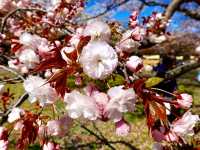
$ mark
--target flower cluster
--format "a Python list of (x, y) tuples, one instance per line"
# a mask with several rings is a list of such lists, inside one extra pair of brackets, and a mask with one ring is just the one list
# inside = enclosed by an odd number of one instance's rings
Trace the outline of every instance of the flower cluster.
[[(20, 8), (21, 12), (16, 11), (16, 15), (22, 15), (22, 19), (11, 17), (4, 23), (8, 32), (3, 35), (4, 29), (0, 35), (0, 52), (5, 53), (1, 46), (5, 39), (11, 43), (10, 57), (7, 62), (9, 68), (8, 71), (14, 72), (22, 80), (25, 93), (19, 100), (24, 100), (29, 96), (28, 100), (35, 111), (32, 112), (18, 107), (22, 101), (13, 106), (11, 110), (7, 110), (7, 105), (9, 101), (10, 93), (3, 93), (4, 85), (0, 85), (0, 95), (4, 102), (4, 106), (7, 116), (7, 120), (20, 135), (17, 144), (17, 149), (25, 149), (28, 144), (32, 144), (38, 136), (41, 146), (45, 150), (59, 150), (60, 146), (51, 139), (51, 137), (64, 137), (73, 123), (73, 119), (77, 119), (81, 118), (92, 121), (113, 121), (116, 128), (116, 134), (120, 136), (127, 135), (130, 131), (130, 125), (123, 115), (129, 112), (134, 113), (136, 102), (141, 100), (143, 104), (148, 126), (154, 140), (158, 142), (166, 141), (171, 142), (183, 143), (185, 136), (194, 134), (193, 128), (200, 119), (197, 115), (191, 115), (190, 109), (193, 100), (191, 95), (184, 93), (170, 93), (166, 91), (155, 88), (154, 85), (149, 85), (149, 81), (147, 76), (142, 76), (143, 69), (151, 71), (153, 67), (144, 65), (142, 57), (136, 55), (145, 41), (155, 44), (160, 43), (166, 40), (166, 28), (168, 23), (163, 15), (158, 13), (153, 13), (152, 16), (145, 18), (143, 24), (139, 24), (137, 10), (131, 14), (129, 22), (130, 29), (125, 31), (113, 42), (115, 32), (118, 29), (113, 30), (112, 25), (97, 19), (91, 20), (82, 25), (71, 22), (84, 6), (84, 0), (51, 0), (45, 1), (33, 0), (22, 0), (15, 2), (8, 0), (3, 0), (0, 4), (0, 13), (4, 15), (13, 10)], [(0, 149), (8, 149), (8, 134), (6, 128), (0, 127)], [(49, 115), (42, 114), (45, 108), (50, 108), (54, 114), (53, 118)], [(59, 102), (63, 103), (65, 110), (60, 114), (56, 107)], [(16, 78), (8, 82), (15, 83)], [(32, 11), (28, 11), (32, 8), (36, 8)], [(8, 81), (6, 77), (4, 82)], [(165, 96), (166, 93), (171, 96)]]

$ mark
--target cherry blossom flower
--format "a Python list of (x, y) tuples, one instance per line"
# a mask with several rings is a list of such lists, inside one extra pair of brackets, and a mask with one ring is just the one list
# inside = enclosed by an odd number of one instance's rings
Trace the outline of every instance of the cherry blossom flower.
[(93, 99), (90, 97), (83, 94), (78, 91), (75, 90), (70, 93), (65, 95), (65, 101), (67, 104), (66, 108), (70, 117), (74, 119), (78, 118), (82, 116), (90, 120), (96, 120), (98, 116), (98, 114), (96, 106)]
[(178, 106), (179, 107), (181, 107), (187, 109), (191, 107), (193, 99), (192, 96), (186, 93), (184, 93), (180, 94), (181, 95), (177, 98)]
[(126, 63), (127, 68), (131, 71), (133, 72), (137, 72), (138, 71), (143, 67), (143, 63), (142, 59), (137, 56), (131, 56)]
[(62, 137), (66, 134), (72, 123), (71, 117), (70, 119), (68, 116), (65, 116), (63, 117), (58, 120), (51, 120), (47, 122), (47, 127), (46, 125), (47, 130), (47, 134), (54, 136), (58, 136)]
[(91, 97), (92, 95), (92, 99), (93, 97), (96, 104), (96, 108), (98, 113), (98, 118), (105, 121), (106, 120), (108, 119), (108, 112), (106, 108), (109, 102), (109, 99), (106, 93), (101, 92), (93, 91)]
[(3, 138), (3, 140), (7, 139), (8, 133), (7, 129), (4, 127), (0, 126), (0, 140), (2, 140)]
[(29, 47), (33, 49), (36, 49), (37, 47), (38, 42), (40, 42), (40, 40), (39, 36), (30, 34), (31, 33), (25, 32), (21, 34), (19, 38), (19, 42), (25, 46)]
[(178, 141), (178, 136), (174, 133), (172, 132), (174, 131), (167, 131), (167, 133), (165, 127), (162, 126), (158, 129), (153, 129), (151, 132), (153, 139), (158, 142), (165, 141), (171, 142), (176, 141)]
[(184, 137), (184, 135), (191, 135), (191, 137), (194, 133), (193, 129), (197, 121), (198, 122), (200, 120), (198, 115), (192, 115), (190, 111), (187, 111), (180, 119), (176, 119), (176, 120), (172, 122), (171, 128), (172, 128), (171, 130), (178, 135), (182, 137)]
[(10, 0), (0, 0), (0, 12), (2, 13), (6, 13), (11, 11), (15, 9), (16, 7), (16, 3), (14, 1)]
[(32, 103), (37, 102), (35, 101), (39, 100), (41, 106), (44, 106), (48, 104), (52, 104), (56, 101), (57, 97), (57, 95), (55, 89), (52, 88), (49, 83), (45, 83), (47, 82), (46, 80), (41, 78), (42, 77), (34, 76), (29, 76), (24, 82), (24, 87), (26, 91), (29, 95), (30, 96), (29, 101)]
[(9, 67), (18, 71), (19, 71), (24, 74), (24, 73), (28, 73), (29, 70), (28, 69), (25, 65), (20, 63), (19, 60), (14, 59), (9, 61), (8, 60), (8, 65)]
[(17, 108), (13, 108), (11, 112), (8, 116), (8, 122), (11, 123), (21, 118), (22, 114), (23, 116), (25, 112), (23, 109)]
[(148, 36), (149, 41), (152, 43), (158, 44), (163, 42), (167, 40), (165, 39), (167, 39), (165, 35), (161, 35), (151, 34)]
[(14, 130), (20, 131), (21, 132), (23, 128), (24, 127), (23, 122), (24, 121), (20, 120), (19, 121), (18, 120), (14, 126)]
[(8, 132), (6, 128), (2, 127), (0, 127), (0, 149), (3, 150), (7, 150), (8, 148)]
[(88, 43), (85, 47), (84, 47), (80, 57), (80, 64), (82, 65), (84, 73), (85, 73), (90, 77), (94, 79), (103, 79), (105, 78), (112, 73), (117, 66), (118, 60), (117, 54), (113, 48), (105, 42), (101, 41), (96, 41)]
[(51, 142), (49, 142), (43, 145), (43, 150), (60, 150), (60, 148), (58, 144)]
[(6, 140), (0, 140), (0, 149), (3, 150), (8, 150), (8, 141)]
[[(134, 30), (127, 30), (124, 34), (123, 32), (122, 38), (120, 42), (116, 44), (116, 48), (117, 52), (119, 52), (123, 51), (129, 53), (131, 53), (137, 50), (140, 45), (141, 44), (137, 41), (136, 41), (133, 39), (132, 38), (133, 35), (132, 34), (136, 31)], [(138, 34), (133, 36), (137, 37), (137, 39), (140, 39)]]
[(31, 0), (20, 0), (19, 2), (18, 0), (17, 7), (24, 8), (28, 8), (26, 7), (30, 6), (31, 2)]
[(109, 89), (107, 93), (110, 99), (108, 105), (106, 107), (107, 113), (108, 111), (108, 116), (109, 118), (114, 120), (115, 122), (121, 120), (122, 118), (122, 113), (125, 112), (132, 111), (134, 110), (135, 100), (136, 98), (134, 90), (132, 88), (128, 89), (123, 89), (123, 86), (117, 86)]
[(88, 22), (87, 25), (84, 30), (83, 33), (84, 36), (91, 36), (91, 39), (94, 40), (96, 39), (106, 41), (108, 42), (110, 38), (111, 33), (110, 28), (107, 24), (101, 21), (97, 20), (92, 20)]
[(98, 119), (98, 118), (102, 120), (111, 119), (115, 121), (116, 122), (120, 121), (122, 118), (122, 114), (123, 112), (132, 111), (134, 110), (135, 98), (135, 93), (133, 89), (122, 89), (123, 87), (122, 86), (112, 87), (112, 88), (108, 90), (107, 94), (102, 92), (100, 92), (91, 85), (88, 85), (84, 90), (85, 94), (75, 90), (70, 93), (66, 93), (65, 97), (65, 101), (67, 104), (66, 108), (70, 117), (75, 119), (81, 116), (90, 120), (94, 120)]
[(115, 123), (116, 127), (116, 134), (119, 136), (124, 136), (128, 135), (128, 134), (130, 131), (130, 125), (123, 120), (121, 120)]
[(36, 65), (37, 64), (40, 62), (39, 57), (33, 50), (29, 49), (24, 49), (26, 50), (21, 51), (19, 55), (19, 61), (25, 65), (28, 69), (33, 69)]

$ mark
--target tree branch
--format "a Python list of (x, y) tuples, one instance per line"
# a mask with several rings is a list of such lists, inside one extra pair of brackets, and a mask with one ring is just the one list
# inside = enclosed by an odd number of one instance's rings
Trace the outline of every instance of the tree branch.
[(139, 0), (139, 1), (148, 6), (158, 6), (166, 8), (166, 10), (165, 14), (167, 19), (170, 19), (176, 11), (178, 11), (185, 14), (186, 15), (194, 19), (199, 20), (200, 20), (200, 12), (198, 11), (191, 10), (184, 8), (180, 7), (181, 4), (187, 1), (181, 0), (175, 0), (170, 4), (169, 5), (164, 3), (156, 2), (152, 1), (150, 2), (146, 2), (146, 0)]
[(196, 63), (187, 63), (183, 65), (171, 70), (166, 73), (165, 77), (168, 78), (172, 78), (170, 77), (177, 78), (182, 75), (190, 71), (198, 68), (199, 66), (200, 68), (200, 63), (198, 62), (194, 62)]
[(90, 17), (86, 18), (86, 19), (80, 21), (84, 21), (82, 22), (86, 21), (100, 17), (106, 14), (110, 11), (116, 8), (125, 4), (131, 0), (124, 0), (118, 3), (113, 3), (107, 6), (104, 11), (100, 13), (97, 15)]
[(166, 9), (165, 14), (166, 20), (170, 19), (173, 15), (175, 13), (176, 9), (180, 7), (180, 5), (185, 1), (181, 0), (173, 0), (168, 6)]

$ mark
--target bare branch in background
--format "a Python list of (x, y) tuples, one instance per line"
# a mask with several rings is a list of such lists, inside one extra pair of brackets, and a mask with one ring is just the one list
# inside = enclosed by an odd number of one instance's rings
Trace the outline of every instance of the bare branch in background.
[(183, 2), (183, 0), (173, 0), (168, 6), (166, 9), (165, 14), (165, 16), (167, 20), (171, 18), (177, 9), (177, 8), (181, 7), (180, 6)]

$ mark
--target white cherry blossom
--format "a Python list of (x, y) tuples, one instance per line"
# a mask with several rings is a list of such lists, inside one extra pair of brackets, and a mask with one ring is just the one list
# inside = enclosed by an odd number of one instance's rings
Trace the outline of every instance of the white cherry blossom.
[(11, 123), (21, 118), (22, 114), (23, 116), (25, 112), (23, 109), (17, 108), (13, 108), (11, 112), (8, 116), (8, 122)]
[(52, 88), (49, 83), (45, 83), (47, 82), (46, 80), (41, 78), (42, 77), (34, 76), (29, 76), (24, 82), (24, 87), (26, 91), (29, 95), (30, 96), (29, 101), (32, 103), (36, 102), (37, 100), (39, 101), (41, 106), (44, 106), (48, 104), (52, 104), (56, 101), (57, 95), (55, 89)]
[(88, 22), (86, 27), (83, 32), (83, 35), (86, 36), (91, 36), (91, 39), (94, 40), (98, 39), (101, 40), (106, 41), (108, 42), (110, 38), (111, 33), (110, 28), (107, 24), (101, 21), (97, 20), (92, 20)]
[(194, 133), (193, 129), (195, 125), (198, 122), (196, 121), (200, 121), (199, 116), (197, 115), (192, 115), (190, 111), (187, 111), (181, 118), (174, 121), (172, 123), (171, 128), (172, 126), (172, 131), (176, 133), (178, 135), (182, 137), (187, 134), (188, 135), (193, 135)]
[(105, 78), (112, 73), (117, 66), (118, 60), (117, 54), (113, 48), (105, 42), (101, 41), (96, 41), (88, 43), (85, 47), (84, 47), (80, 57), (80, 64), (82, 65), (84, 73), (85, 73), (90, 77), (94, 79), (103, 79)]
[(66, 108), (70, 117), (74, 119), (78, 118), (82, 116), (90, 120), (96, 120), (98, 116), (98, 114), (96, 106), (94, 101), (93, 98), (90, 97), (81, 93), (78, 91), (75, 90), (65, 96), (65, 101), (67, 104)]
[(132, 39), (131, 37), (134, 32), (134, 30), (128, 30), (124, 33), (123, 33), (121, 41), (118, 43), (117, 42), (116, 48), (117, 52), (119, 52), (123, 51), (129, 53), (131, 53), (137, 50), (140, 45), (140, 44), (139, 42)]
[(134, 110), (135, 100), (136, 98), (134, 90), (132, 88), (128, 89), (123, 89), (123, 86), (117, 86), (109, 89), (107, 93), (110, 99), (108, 104), (106, 108), (106, 109), (108, 112), (108, 117), (112, 119), (116, 122), (122, 119), (122, 113), (125, 112), (132, 111)]

